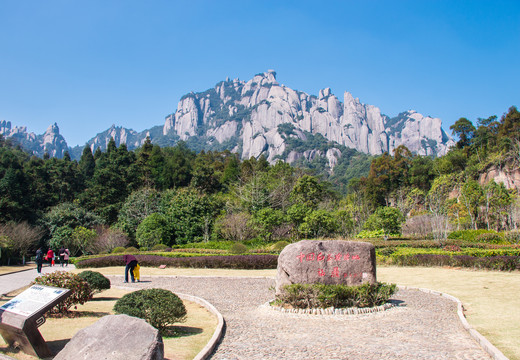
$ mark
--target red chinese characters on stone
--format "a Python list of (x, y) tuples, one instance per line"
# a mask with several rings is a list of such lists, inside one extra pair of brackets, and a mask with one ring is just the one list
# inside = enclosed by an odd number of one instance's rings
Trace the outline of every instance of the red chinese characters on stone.
[(321, 252), (316, 255), (315, 253), (300, 253), (297, 257), (300, 263), (305, 261), (309, 262), (310, 261), (339, 261), (360, 260), (361, 259), (359, 255), (352, 255), (348, 253), (342, 254), (344, 253), (330, 254), (324, 254)]
[[(340, 274), (339, 267), (334, 267), (331, 272), (330, 277), (333, 277), (340, 278)], [(318, 268), (318, 275), (319, 277), (323, 277), (327, 275), (325, 271), (325, 270), (320, 268), (319, 270)], [(348, 275), (346, 274), (345, 273), (343, 277), (345, 277)]]
[(344, 273), (343, 276), (344, 278), (349, 277), (354, 277), (354, 278), (358, 277), (362, 277), (362, 274), (360, 273)]

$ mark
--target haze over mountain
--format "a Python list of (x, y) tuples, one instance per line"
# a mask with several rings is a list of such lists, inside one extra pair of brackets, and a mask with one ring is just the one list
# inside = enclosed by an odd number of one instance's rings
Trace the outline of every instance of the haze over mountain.
[[(276, 82), (276, 72), (271, 70), (256, 75), (247, 82), (238, 79), (221, 81), (214, 87), (200, 93), (188, 93), (181, 98), (175, 112), (166, 116), (164, 125), (151, 127), (141, 132), (113, 125), (87, 142), (93, 151), (100, 147), (104, 151), (109, 140), (113, 138), (118, 146), (124, 142), (130, 150), (140, 147), (148, 137), (155, 143), (164, 146), (172, 146), (180, 140), (186, 141), (189, 146), (196, 150), (228, 150), (239, 153), (242, 158), (265, 156), (271, 162), (281, 159), (290, 163), (302, 157), (310, 160), (317, 156), (325, 156), (332, 169), (345, 148), (352, 148), (364, 153), (375, 155), (393, 151), (397, 146), (404, 145), (413, 152), (422, 155), (444, 155), (454, 143), (442, 128), (442, 120), (420, 114), (412, 110), (405, 111), (392, 118), (383, 114), (377, 106), (363, 104), (349, 92), (344, 92), (342, 102), (327, 88), (320, 90), (318, 96), (310, 95), (290, 88)], [(28, 132), (25, 127), (12, 127), (9, 121), (0, 121), (0, 133), (9, 138), (14, 138), (25, 148), (40, 156), (46, 152), (51, 156), (62, 157), (64, 152), (68, 150), (73, 158), (80, 158), (83, 146), (69, 148), (60, 133), (57, 124), (51, 125), (43, 136)]]

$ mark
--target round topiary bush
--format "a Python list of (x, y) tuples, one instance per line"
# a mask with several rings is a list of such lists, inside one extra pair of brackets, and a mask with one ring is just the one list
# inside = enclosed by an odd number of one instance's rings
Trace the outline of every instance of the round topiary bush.
[(157, 244), (152, 247), (153, 252), (154, 251), (164, 251), (169, 248), (168, 247), (168, 246), (164, 244)]
[(128, 254), (132, 254), (140, 252), (138, 251), (140, 250), (134, 247), (129, 247), (125, 249), (124, 253)]
[(175, 323), (185, 321), (186, 317), (186, 309), (181, 299), (172, 292), (167, 290), (154, 288), (150, 289), (139, 290), (125, 295), (117, 301), (114, 307), (114, 311), (119, 314), (124, 314), (144, 319), (151, 325), (156, 328), (163, 334), (167, 327)]
[(274, 251), (281, 252), (288, 244), (289, 246), (289, 242), (285, 241), (282, 240), (275, 243), (272, 247)]
[(125, 248), (123, 247), (115, 247), (112, 251), (112, 253), (121, 253), (125, 252)]
[(76, 274), (69, 272), (57, 271), (52, 273), (36, 278), (32, 284), (37, 284), (69, 289), (71, 290), (72, 294), (63, 301), (51, 309), (49, 313), (54, 315), (61, 314), (66, 314), (71, 306), (79, 304), (83, 304), (92, 299), (93, 291), (88, 282)]
[(247, 246), (241, 243), (237, 243), (239, 242), (235, 243), (230, 247), (229, 252), (233, 254), (243, 254), (247, 252), (248, 250)]
[(102, 273), (87, 270), (80, 273), (79, 276), (86, 281), (87, 281), (91, 288), (93, 290), (96, 292), (100, 292), (107, 289), (110, 289), (110, 280), (101, 274)]

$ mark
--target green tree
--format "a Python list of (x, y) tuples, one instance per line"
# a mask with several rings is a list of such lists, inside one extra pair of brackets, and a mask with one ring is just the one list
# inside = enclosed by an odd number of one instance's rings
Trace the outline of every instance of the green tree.
[(76, 202), (72, 203), (63, 203), (52, 208), (43, 216), (42, 221), (49, 235), (49, 239), (54, 239), (51, 243), (53, 248), (57, 248), (65, 244), (65, 242), (71, 235), (73, 230), (77, 227), (83, 227), (89, 229), (104, 224), (101, 218), (95, 214), (85, 209)]
[(339, 226), (334, 216), (328, 210), (319, 209), (311, 212), (305, 217), (303, 222), (298, 228), (301, 233), (305, 236), (313, 238), (328, 236), (333, 235), (337, 230)]
[(92, 253), (92, 250), (94, 245), (94, 241), (97, 236), (96, 230), (88, 229), (82, 226), (78, 226), (72, 231), (70, 242), (68, 247), (71, 252), (71, 256), (76, 256), (79, 254), (83, 254), (83, 255)]
[(168, 190), (163, 193), (160, 207), (161, 211), (166, 217), (170, 230), (171, 237), (167, 245), (180, 244), (185, 244), (191, 242), (199, 242), (203, 240), (209, 240), (213, 224), (213, 220), (218, 212), (222, 205), (218, 203), (217, 198), (206, 195), (199, 192), (194, 189), (186, 188), (172, 190)]
[(311, 209), (316, 209), (318, 204), (323, 198), (324, 194), (324, 190), (323, 186), (316, 177), (308, 175), (304, 175), (298, 179), (291, 192), (291, 198), (293, 201), (304, 205)]
[(171, 189), (171, 188), (188, 186), (190, 184), (192, 176), (192, 167), (195, 157), (195, 153), (188, 149), (185, 142), (179, 141), (175, 147), (165, 149), (165, 164), (163, 174), (162, 172), (163, 185), (165, 189)]
[(273, 231), (284, 222), (285, 218), (284, 213), (280, 210), (275, 209), (268, 207), (261, 209), (254, 213), (254, 220), (259, 229), (261, 235), (264, 239), (268, 241), (272, 240)]
[(87, 181), (93, 177), (95, 169), (95, 160), (90, 147), (91, 146), (85, 145), (78, 166), (79, 164), (79, 170), (85, 180), (86, 181)]
[(477, 221), (479, 213), (479, 209), (483, 193), (481, 188), (477, 181), (470, 179), (469, 178), (462, 186), (460, 190), (460, 198), (462, 203), (466, 207), (471, 223), (471, 227), (476, 230), (477, 228)]
[(156, 190), (146, 187), (131, 193), (122, 205), (118, 218), (117, 226), (125, 232), (129, 236), (131, 240), (135, 240), (136, 230), (141, 221), (142, 221), (148, 216), (159, 211), (160, 197), (160, 193)]
[(166, 218), (163, 214), (159, 213), (153, 213), (148, 216), (141, 222), (137, 228), (136, 234), (137, 242), (141, 248), (145, 248), (150, 249), (155, 245), (160, 244), (164, 244), (168, 243), (169, 234), (168, 223)]
[(400, 234), (402, 225), (404, 221), (404, 217), (402, 213), (396, 208), (392, 207), (381, 207), (376, 210), (376, 212), (370, 216), (365, 224), (365, 228), (368, 230), (383, 230), (386, 235), (396, 234)]
[(450, 130), (452, 130), (452, 134), (458, 137), (460, 139), (457, 143), (457, 147), (461, 149), (469, 146), (476, 130), (472, 123), (468, 119), (464, 118), (459, 118), (451, 127), (450, 125)]

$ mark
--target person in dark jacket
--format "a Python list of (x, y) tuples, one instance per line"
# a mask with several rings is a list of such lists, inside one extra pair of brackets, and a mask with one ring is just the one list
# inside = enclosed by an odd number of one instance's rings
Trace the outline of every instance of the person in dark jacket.
[(38, 248), (36, 252), (35, 263), (36, 261), (37, 266), (37, 270), (38, 274), (41, 274), (42, 267), (43, 261), (43, 253), (41, 249), (42, 248)]
[(59, 250), (58, 252), (59, 256), (60, 264), (63, 268), (64, 264), (64, 261), (65, 249), (63, 245), (62, 246)]
[(128, 281), (128, 274), (130, 270), (131, 280), (133, 282), (135, 282), (134, 274), (133, 271), (138, 262), (135, 256), (127, 254), (128, 255), (124, 255), (124, 260), (126, 264), (125, 273), (125, 281), (123, 282), (127, 283)]

